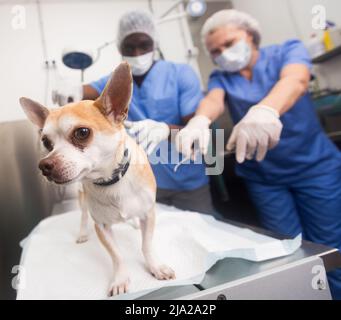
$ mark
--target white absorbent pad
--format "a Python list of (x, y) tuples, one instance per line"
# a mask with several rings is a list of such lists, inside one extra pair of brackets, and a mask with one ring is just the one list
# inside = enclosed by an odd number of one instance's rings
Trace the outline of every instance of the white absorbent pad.
[[(163, 205), (156, 205), (156, 226), (154, 236), (154, 247), (161, 261), (173, 268), (176, 274), (176, 279), (165, 281), (155, 279), (146, 269), (141, 249), (141, 232), (128, 223), (121, 223), (113, 226), (116, 241), (129, 273), (131, 282), (128, 293), (115, 297), (122, 299), (132, 299), (162, 287), (178, 285), (196, 284), (201, 282), (207, 270), (219, 260), (228, 257), (236, 257), (256, 261), (261, 261), (291, 254), (301, 245), (301, 237), (291, 240), (279, 240), (256, 233), (248, 229), (236, 227), (216, 220), (212, 217), (187, 211), (183, 211)], [(113, 273), (112, 262), (108, 254), (98, 239), (92, 221), (89, 227), (89, 239), (86, 243), (76, 244), (81, 215), (80, 211), (72, 211), (56, 216), (50, 217), (42, 221), (22, 243), (23, 251), (21, 259), (20, 277), (20, 283), (17, 295), (17, 299), (106, 299), (109, 284), (112, 279)]]

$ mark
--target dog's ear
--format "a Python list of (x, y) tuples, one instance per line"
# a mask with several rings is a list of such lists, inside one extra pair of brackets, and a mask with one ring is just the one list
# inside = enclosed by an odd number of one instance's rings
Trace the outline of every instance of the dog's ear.
[(114, 71), (111, 77), (101, 95), (95, 102), (95, 106), (99, 108), (104, 115), (112, 121), (117, 123), (121, 123), (127, 118), (128, 110), (132, 92), (132, 77), (130, 67), (127, 62), (122, 62)]
[(40, 104), (39, 103), (27, 98), (23, 97), (22, 96), (19, 100), (22, 107), (29, 120), (36, 125), (41, 129), (42, 129), (45, 123), (45, 121), (49, 114), (49, 110), (45, 107)]

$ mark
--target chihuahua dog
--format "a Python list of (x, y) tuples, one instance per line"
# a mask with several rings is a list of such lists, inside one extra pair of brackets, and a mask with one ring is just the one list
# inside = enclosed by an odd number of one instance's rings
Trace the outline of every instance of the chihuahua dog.
[(80, 201), (82, 214), (80, 235), (77, 242), (83, 242), (87, 240), (86, 227), (88, 210), (94, 221), (97, 236), (110, 255), (113, 265), (114, 273), (109, 289), (109, 296), (126, 293), (129, 285), (129, 276), (115, 244), (114, 236), (111, 228), (113, 224), (131, 219), (139, 219), (142, 236), (142, 250), (148, 269), (153, 276), (161, 280), (175, 279), (175, 273), (171, 268), (159, 262), (153, 250), (152, 241), (155, 217), (156, 182), (147, 158), (144, 152), (126, 132), (123, 123), (127, 116), (132, 90), (132, 78), (129, 65), (123, 62), (114, 71), (101, 96), (95, 101), (85, 100), (75, 103), (71, 103), (57, 109), (49, 110), (40, 104), (27, 98), (20, 98), (20, 103), (29, 119), (40, 128), (40, 135), (43, 146), (46, 150), (46, 156), (39, 162), (39, 167), (45, 177), (57, 184), (63, 184), (80, 181), (82, 185), (83, 191), (80, 195)]

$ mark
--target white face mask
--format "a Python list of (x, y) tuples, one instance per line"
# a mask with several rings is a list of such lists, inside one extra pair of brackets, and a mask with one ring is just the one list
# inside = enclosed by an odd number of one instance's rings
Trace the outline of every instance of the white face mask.
[(231, 47), (226, 49), (217, 57), (214, 60), (222, 70), (229, 72), (236, 72), (246, 67), (250, 63), (251, 57), (251, 48), (247, 42), (243, 38), (236, 43), (236, 44)]
[(123, 60), (125, 60), (130, 65), (132, 72), (133, 75), (139, 76), (144, 74), (149, 70), (153, 63), (154, 53), (153, 51), (139, 56), (133, 57), (123, 56)]

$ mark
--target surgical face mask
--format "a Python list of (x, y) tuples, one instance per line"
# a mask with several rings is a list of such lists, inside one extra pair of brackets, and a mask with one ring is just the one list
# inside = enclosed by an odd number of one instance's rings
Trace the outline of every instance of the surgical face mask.
[(215, 58), (214, 60), (222, 70), (229, 72), (236, 72), (246, 67), (250, 63), (251, 57), (251, 48), (247, 42), (243, 38), (231, 47), (224, 50), (221, 55)]
[(150, 68), (153, 63), (154, 53), (153, 51), (139, 56), (133, 57), (123, 56), (123, 60), (127, 61), (131, 68), (132, 72), (133, 75), (138, 76), (145, 74)]

